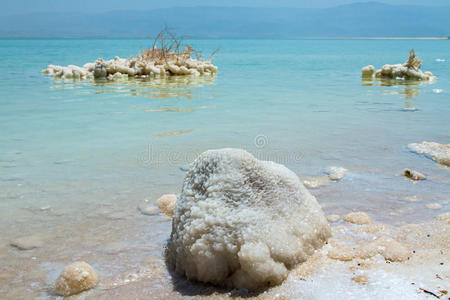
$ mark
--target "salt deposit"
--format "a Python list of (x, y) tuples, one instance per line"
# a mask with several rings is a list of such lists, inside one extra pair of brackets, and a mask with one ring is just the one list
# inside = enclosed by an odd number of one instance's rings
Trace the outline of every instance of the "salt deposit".
[(193, 163), (185, 178), (181, 195), (176, 204), (171, 236), (167, 249), (168, 264), (178, 273), (192, 280), (252, 290), (280, 284), (287, 276), (290, 269), (303, 262), (326, 242), (330, 234), (330, 229), (321, 209), (316, 200), (300, 182), (297, 176), (285, 167), (276, 163), (258, 160), (246, 151), (235, 149), (210, 150), (200, 155)]
[(420, 200), (416, 197), (418, 196), (405, 196), (407, 197), (403, 197), (401, 200), (405, 202), (417, 202)]
[(55, 292), (59, 295), (64, 296), (68, 296), (76, 294), (91, 289), (96, 286), (98, 281), (98, 277), (96, 273), (90, 265), (85, 262), (79, 261), (71, 264), (65, 267), (63, 271), (56, 281), (54, 288)]
[(117, 57), (110, 60), (104, 60), (100, 57), (95, 63), (88, 63), (81, 67), (72, 65), (66, 66), (49, 65), (42, 73), (54, 76), (56, 78), (60, 78), (73, 80), (100, 79), (114, 80), (126, 77), (144, 77), (153, 76), (162, 77), (166, 76), (189, 75), (193, 76), (210, 75), (216, 73), (218, 68), (209, 61), (201, 61), (190, 57), (183, 57), (182, 59), (170, 60), (166, 62), (151, 60), (147, 59), (139, 55), (138, 56), (126, 59)]
[(419, 143), (412, 143), (408, 145), (409, 149), (417, 153), (422, 154), (432, 159), (438, 163), (446, 166), (450, 166), (450, 144), (441, 144), (434, 142), (426, 142)]
[(442, 205), (438, 203), (430, 203), (432, 204), (427, 204), (426, 207), (430, 209), (437, 210), (441, 209), (442, 207)]
[(308, 188), (317, 188), (327, 184), (328, 182), (329, 184), (330, 178), (327, 176), (321, 176), (319, 177), (313, 177), (302, 180), (303, 184)]
[(331, 222), (336, 222), (340, 220), (340, 216), (335, 214), (331, 214), (333, 215), (328, 215), (327, 218), (328, 221)]
[[(447, 218), (442, 220), (423, 224), (410, 224), (399, 227), (377, 224), (357, 226), (349, 225), (341, 225), (333, 227), (333, 237), (326, 246), (316, 252), (308, 261), (297, 268), (281, 287), (271, 291), (271, 295), (280, 294), (290, 299), (433, 299), (429, 292), (446, 299), (450, 269), (446, 262), (449, 261), (449, 248), (450, 228)], [(379, 230), (372, 230), (375, 225)]]
[[(403, 64), (396, 64), (392, 65), (386, 64), (379, 70), (375, 72), (375, 78), (398, 79), (404, 79), (421, 80), (428, 81), (436, 79), (431, 72), (421, 72), (422, 63), (422, 59), (416, 58), (414, 50), (411, 50), (410, 55), (407, 61)], [(373, 66), (370, 65), (363, 68), (362, 71), (362, 76), (365, 78), (371, 78), (373, 74)]]
[(162, 213), (169, 217), (172, 217), (174, 212), (174, 208), (177, 200), (177, 196), (173, 194), (168, 194), (161, 196), (156, 202), (159, 208)]
[(348, 171), (348, 170), (342, 167), (337, 167), (333, 166), (326, 169), (325, 172), (331, 180), (335, 180), (336, 181), (340, 180), (345, 177), (345, 176)]
[(362, 77), (365, 78), (372, 78), (375, 71), (375, 67), (372, 65), (368, 65), (370, 66), (363, 67), (362, 70)]
[(35, 248), (39, 248), (43, 246), (43, 242), (41, 237), (32, 235), (34, 236), (28, 236), (16, 239), (11, 242), (10, 245), (20, 250), (30, 250)]
[(344, 217), (344, 221), (351, 223), (360, 225), (365, 224), (369, 224), (373, 222), (371, 218), (366, 213), (362, 212), (354, 212), (348, 214)]
[(142, 214), (147, 215), (156, 215), (158, 212), (158, 207), (149, 199), (145, 199), (138, 205), (138, 209)]
[(412, 180), (418, 181), (426, 179), (426, 176), (421, 173), (420, 172), (409, 169), (405, 169), (403, 172), (403, 175), (408, 178)]
[(436, 219), (439, 220), (450, 220), (450, 212), (448, 212), (437, 216)]

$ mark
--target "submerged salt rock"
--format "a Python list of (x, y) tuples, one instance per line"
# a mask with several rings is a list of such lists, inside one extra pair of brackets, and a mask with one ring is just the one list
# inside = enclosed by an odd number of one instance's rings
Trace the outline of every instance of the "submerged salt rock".
[(174, 212), (174, 208), (177, 200), (177, 196), (174, 194), (167, 194), (162, 196), (156, 201), (156, 202), (161, 212), (165, 214), (166, 216), (171, 217), (173, 216)]
[(138, 209), (142, 214), (147, 215), (154, 215), (158, 214), (158, 207), (149, 199), (145, 199), (138, 205)]
[(333, 215), (328, 215), (327, 218), (328, 221), (331, 222), (336, 222), (340, 220), (340, 216), (336, 214), (331, 214)]
[(321, 176), (319, 177), (313, 177), (305, 179), (302, 181), (304, 185), (308, 188), (318, 188), (322, 186), (327, 184), (330, 180), (329, 176)]
[(204, 152), (195, 160), (185, 178), (181, 195), (176, 204), (171, 236), (167, 249), (168, 263), (180, 274), (185, 275), (188, 279), (252, 290), (281, 283), (296, 264), (303, 262), (317, 249), (323, 245), (330, 235), (330, 229), (321, 209), (316, 200), (301, 183), (296, 175), (285, 167), (276, 163), (258, 160), (246, 151), (237, 149), (223, 149)]
[(362, 212), (355, 212), (347, 214), (344, 218), (344, 222), (345, 221), (349, 223), (361, 225), (365, 224), (369, 224), (373, 223), (372, 219), (366, 213)]
[(43, 243), (42, 239), (38, 236), (28, 236), (20, 238), (14, 240), (9, 244), (14, 247), (15, 247), (20, 250), (29, 250), (42, 247)]
[(407, 196), (402, 198), (401, 200), (405, 202), (417, 202), (419, 201), (418, 197), (414, 195), (415, 196)]
[(442, 205), (438, 203), (430, 203), (432, 204), (427, 204), (426, 207), (430, 209), (437, 210), (441, 209), (442, 207)]
[(450, 212), (448, 212), (437, 216), (436, 219), (441, 221), (446, 220), (450, 220)]
[(375, 71), (375, 67), (372, 65), (368, 65), (370, 66), (363, 67), (362, 70), (362, 77), (365, 78), (369, 77), (373, 77), (373, 75)]
[(91, 289), (97, 285), (98, 279), (97, 273), (95, 271), (90, 265), (85, 262), (81, 261), (77, 261), (65, 267), (63, 271), (55, 282), (54, 289), (57, 294), (63, 296), (68, 296), (76, 294)]
[(348, 171), (348, 170), (342, 167), (337, 167), (333, 166), (326, 169), (325, 172), (331, 180), (335, 180), (336, 181), (340, 180), (345, 176)]
[(446, 166), (450, 166), (450, 144), (441, 144), (434, 142), (426, 142), (419, 143), (412, 143), (408, 145), (409, 149), (417, 153), (422, 154), (432, 159), (438, 163)]
[(426, 176), (421, 173), (420, 172), (409, 169), (404, 169), (403, 174), (406, 177), (412, 180), (418, 181), (426, 179)]

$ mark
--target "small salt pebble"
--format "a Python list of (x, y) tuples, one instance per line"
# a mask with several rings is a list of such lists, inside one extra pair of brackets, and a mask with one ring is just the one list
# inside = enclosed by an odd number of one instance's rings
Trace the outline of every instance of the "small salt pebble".
[(335, 180), (336, 181), (340, 180), (345, 176), (348, 171), (347, 169), (341, 167), (337, 167), (333, 166), (326, 169), (325, 172), (331, 180)]
[(450, 218), (450, 212), (448, 212), (437, 216), (436, 219), (439, 220), (449, 220)]
[(418, 181), (426, 179), (426, 176), (423, 174), (419, 172), (410, 169), (406, 169), (403, 171), (403, 175), (408, 178), (412, 180)]
[(57, 294), (63, 296), (70, 296), (91, 289), (96, 286), (98, 281), (98, 277), (94, 269), (87, 263), (82, 261), (78, 261), (71, 264), (65, 267), (63, 271), (55, 282), (54, 289)]
[(308, 188), (317, 188), (321, 186), (326, 185), (330, 180), (328, 176), (322, 176), (320, 177), (313, 177), (306, 179), (302, 180), (303, 184)]
[(138, 209), (142, 214), (147, 215), (157, 215), (159, 212), (159, 210), (157, 206), (149, 199), (145, 199), (142, 203), (139, 204)]
[(348, 214), (344, 217), (344, 221), (348, 222), (349, 223), (360, 225), (373, 223), (372, 218), (371, 220), (370, 216), (363, 212), (354, 212)]
[(417, 196), (408, 196), (403, 198), (400, 200), (407, 202), (418, 202), (418, 200)]
[(331, 222), (336, 222), (340, 220), (340, 216), (336, 214), (331, 214), (333, 215), (328, 215), (327, 218), (328, 221)]
[(177, 200), (177, 196), (174, 194), (168, 194), (161, 196), (156, 202), (159, 208), (162, 213), (169, 217), (172, 217), (174, 212), (175, 205)]
[(430, 209), (437, 210), (441, 209), (442, 207), (442, 205), (438, 203), (433, 203), (431, 204), (427, 204), (426, 207)]

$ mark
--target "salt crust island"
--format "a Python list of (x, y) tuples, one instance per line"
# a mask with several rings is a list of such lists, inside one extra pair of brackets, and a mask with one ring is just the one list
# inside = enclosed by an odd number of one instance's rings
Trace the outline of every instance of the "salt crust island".
[(246, 151), (237, 149), (207, 150), (193, 162), (185, 178), (181, 194), (176, 204), (172, 224), (172, 231), (166, 252), (167, 263), (180, 275), (185, 275), (188, 279), (233, 288), (243, 288), (249, 290), (255, 290), (280, 284), (287, 276), (290, 269), (303, 262), (318, 249), (322, 247), (331, 235), (330, 228), (317, 201), (306, 189), (295, 174), (284, 166), (271, 162), (258, 160)]
[(403, 64), (398, 64), (392, 65), (386, 64), (379, 70), (375, 72), (375, 67), (372, 65), (367, 66), (362, 68), (362, 75), (363, 79), (369, 79), (373, 78), (374, 73), (376, 79), (397, 79), (414, 80), (433, 81), (436, 77), (430, 72), (424, 72), (421, 70), (422, 64), (422, 59), (416, 58), (414, 50), (412, 49), (409, 56), (408, 60)]
[(168, 53), (161, 56), (160, 49), (145, 50), (134, 57), (125, 59), (116, 56), (113, 60), (104, 60), (100, 58), (95, 62), (91, 63), (87, 63), (81, 67), (73, 65), (63, 66), (50, 65), (41, 72), (56, 77), (69, 80), (76, 80), (99, 79), (116, 80), (125, 77), (139, 77), (144, 78), (152, 76), (167, 76), (190, 75), (195, 76), (215, 74), (218, 70), (217, 66), (213, 65), (210, 60), (202, 61), (192, 58), (189, 45), (184, 52), (178, 53)]

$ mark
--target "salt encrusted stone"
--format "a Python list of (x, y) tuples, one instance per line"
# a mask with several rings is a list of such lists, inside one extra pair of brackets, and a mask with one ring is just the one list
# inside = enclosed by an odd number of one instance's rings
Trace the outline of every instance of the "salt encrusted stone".
[(405, 169), (403, 172), (403, 175), (408, 178), (415, 181), (418, 181), (426, 179), (426, 176), (420, 172), (409, 169)]
[(432, 159), (438, 163), (450, 167), (450, 144), (441, 144), (434, 142), (425, 142), (419, 143), (412, 143), (408, 145), (409, 149), (417, 153), (422, 154)]
[(246, 151), (237, 149), (223, 149), (204, 152), (192, 164), (185, 178), (181, 195), (176, 204), (172, 227), (172, 233), (167, 249), (168, 263), (180, 274), (192, 280), (252, 290), (279, 284), (285, 279), (289, 271), (297, 264), (305, 261), (313, 252), (324, 244), (330, 235), (330, 229), (321, 209), (315, 198), (308, 192), (294, 173), (285, 167), (276, 163), (258, 160)]
[(57, 294), (63, 296), (70, 296), (91, 289), (96, 286), (98, 281), (98, 277), (96, 273), (92, 267), (87, 263), (82, 261), (78, 261), (71, 264), (65, 267), (65, 268), (58, 278), (55, 283), (54, 289)]
[(373, 223), (372, 218), (371, 220), (370, 216), (363, 212), (354, 212), (348, 214), (344, 217), (344, 221), (348, 222), (349, 223), (360, 225)]

